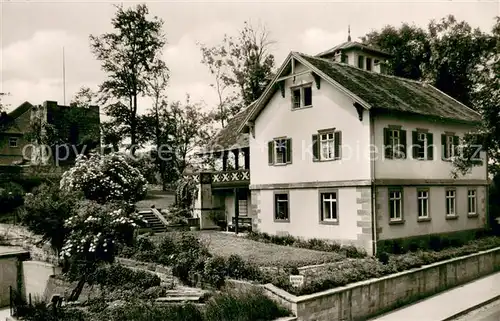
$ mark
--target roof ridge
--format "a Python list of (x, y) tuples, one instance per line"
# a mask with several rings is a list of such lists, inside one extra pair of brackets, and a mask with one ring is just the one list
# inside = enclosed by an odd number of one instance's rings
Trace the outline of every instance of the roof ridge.
[(325, 58), (307, 55), (304, 56), (324, 61), (329, 63), (334, 64), (345, 66), (356, 69), (357, 70), (368, 73), (373, 74), (379, 75), (385, 77), (397, 79), (415, 83), (426, 86), (430, 85), (424, 81), (420, 81), (412, 79), (402, 77), (388, 74), (379, 73), (362, 69), (352, 65), (340, 62), (330, 60)]

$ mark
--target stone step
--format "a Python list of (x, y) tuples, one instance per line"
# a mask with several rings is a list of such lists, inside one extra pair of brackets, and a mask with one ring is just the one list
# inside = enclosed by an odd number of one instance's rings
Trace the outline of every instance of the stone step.
[(173, 297), (161, 297), (156, 299), (155, 301), (161, 303), (165, 303), (184, 302), (196, 302), (200, 301), (201, 297), (202, 296), (175, 296)]

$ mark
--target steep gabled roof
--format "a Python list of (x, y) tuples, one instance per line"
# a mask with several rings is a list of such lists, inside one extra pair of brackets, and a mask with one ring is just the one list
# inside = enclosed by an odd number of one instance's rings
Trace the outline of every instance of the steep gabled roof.
[(475, 111), (435, 88), (431, 85), (421, 82), (393, 76), (372, 72), (365, 71), (349, 65), (332, 62), (325, 59), (303, 55), (300, 56), (316, 68), (320, 70), (333, 80), (355, 94), (376, 109), (391, 111), (405, 112), (429, 116), (433, 116), (445, 119), (473, 122), (480, 121), (480, 115)]
[(16, 125), (15, 120), (16, 119), (32, 109), (33, 105), (28, 102), (25, 102), (7, 114), (3, 114), (0, 120), (0, 130), (5, 134), (24, 134), (23, 130)]
[(246, 118), (254, 104), (253, 103), (246, 107), (229, 120), (226, 126), (220, 130), (217, 134), (211, 141), (208, 148), (208, 152), (217, 152), (221, 151), (234, 149), (239, 148), (245, 148), (249, 147), (249, 139), (248, 134), (244, 133), (239, 133), (238, 129)]
[(327, 50), (316, 55), (316, 57), (322, 57), (327, 56), (340, 50), (353, 49), (359, 49), (363, 51), (370, 52), (375, 53), (373, 54), (381, 55), (387, 58), (393, 56), (388, 53), (381, 50), (372, 46), (368, 46), (358, 42), (352, 41), (348, 41)]
[(278, 73), (252, 108), (245, 120), (237, 130), (243, 132), (247, 123), (254, 120), (267, 103), (277, 89), (276, 83), (286, 70), (291, 58), (311, 69), (309, 70), (346, 94), (365, 109), (404, 113), (409, 114), (428, 116), (444, 120), (451, 120), (469, 123), (477, 123), (481, 121), (480, 114), (434, 87), (428, 84), (403, 78), (367, 71), (345, 64), (296, 52), (292, 52), (287, 58)]

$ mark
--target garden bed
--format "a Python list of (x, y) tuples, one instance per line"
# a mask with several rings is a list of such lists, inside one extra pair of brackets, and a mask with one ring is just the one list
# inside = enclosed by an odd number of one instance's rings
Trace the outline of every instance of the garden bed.
[[(260, 266), (264, 266), (268, 267), (272, 266), (279, 267), (294, 266), (298, 267), (302, 266), (341, 261), (345, 258), (345, 254), (332, 252), (330, 253), (289, 246), (285, 246), (268, 243), (262, 243), (232, 234), (213, 231), (198, 231), (196, 232), (190, 232), (208, 246), (209, 251), (213, 254), (222, 256), (227, 258), (233, 255), (238, 255), (244, 260)], [(160, 241), (163, 235), (157, 235), (151, 238), (156, 241)], [(170, 232), (169, 235), (174, 235)]]

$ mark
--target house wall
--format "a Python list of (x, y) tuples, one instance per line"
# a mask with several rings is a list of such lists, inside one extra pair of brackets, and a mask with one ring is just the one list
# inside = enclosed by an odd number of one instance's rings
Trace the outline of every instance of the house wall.
[[(257, 119), (255, 123), (255, 139), (250, 134), (250, 150), (251, 156), (250, 169), (252, 185), (283, 183), (312, 182), (341, 181), (346, 180), (370, 180), (369, 142), (369, 121), (368, 112), (364, 112), (363, 121), (360, 121), (352, 99), (325, 81), (321, 80), (321, 88), (317, 90), (313, 77), (309, 74), (296, 77), (295, 84), (292, 79), (286, 80), (285, 98), (281, 96), (281, 92), (277, 91)], [(312, 135), (317, 134), (317, 130), (332, 128), (342, 132), (342, 160), (322, 162), (314, 162), (312, 152)], [(279, 136), (287, 136), (292, 138), (292, 164), (284, 166), (269, 166), (268, 161), (268, 142)], [(291, 86), (312, 81), (312, 101), (313, 107), (291, 111)], [(305, 66), (297, 65), (294, 72), (300, 72), (305, 70)]]
[[(388, 187), (376, 187), (376, 204), (378, 239), (381, 240), (440, 233), (444, 233), (482, 228), (486, 225), (486, 196), (487, 190), (486, 186), (455, 186), (456, 190), (456, 209), (457, 219), (447, 219), (445, 215), (446, 207), (445, 191), (447, 187), (443, 186), (429, 186), (429, 221), (418, 221), (417, 218), (418, 213), (417, 190), (416, 186), (403, 187), (403, 223), (395, 224), (389, 222), (388, 201)], [(467, 213), (468, 201), (467, 194), (468, 188), (474, 188), (477, 192), (477, 207), (478, 215), (475, 217), (468, 217)]]
[[(31, 109), (30, 109), (17, 118), (13, 120), (14, 124), (10, 127), (14, 133), (10, 134), (9, 132), (10, 130), (0, 134), (0, 164), (4, 165), (8, 165), (23, 160), (23, 148), (28, 142), (24, 137), (23, 133), (28, 132), (30, 125)], [(10, 147), (9, 142), (10, 137), (18, 137), (18, 147)], [(30, 159), (30, 150), (26, 149), (25, 153), (26, 158)]]
[[(452, 162), (441, 160), (441, 135), (446, 131), (453, 132), (461, 138), (468, 131), (474, 128), (469, 125), (454, 124), (419, 120), (405, 119), (388, 116), (376, 116), (374, 119), (374, 143), (378, 152), (375, 162), (375, 179), (452, 179)], [(407, 150), (408, 157), (405, 159), (384, 159), (384, 146), (383, 135), (384, 129), (389, 125), (401, 125), (403, 130), (406, 130)], [(418, 128), (427, 129), (433, 134), (433, 142), (435, 146), (433, 160), (424, 160), (412, 159), (411, 154), (412, 132)], [(487, 180), (487, 172), (486, 163), (485, 165), (472, 168), (471, 173), (457, 178), (464, 179)], [(485, 154), (482, 152), (482, 158), (485, 159)]]
[[(371, 225), (370, 187), (338, 187), (338, 224), (326, 224), (320, 221), (320, 189), (315, 188), (283, 190), (266, 190), (252, 191), (252, 202), (258, 209), (257, 213), (258, 231), (276, 235), (291, 235), (307, 239), (316, 238), (348, 244), (353, 244), (363, 248), (371, 254), (371, 242), (372, 238)], [(275, 222), (274, 217), (274, 195), (278, 192), (287, 192), (289, 196), (289, 222)]]

